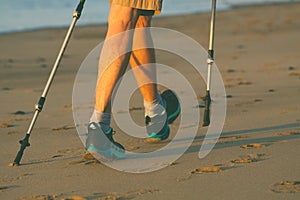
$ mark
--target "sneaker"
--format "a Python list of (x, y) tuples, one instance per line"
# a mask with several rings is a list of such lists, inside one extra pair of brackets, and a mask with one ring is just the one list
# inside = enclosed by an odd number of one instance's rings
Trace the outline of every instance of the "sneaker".
[(180, 103), (176, 95), (173, 91), (169, 90), (165, 90), (161, 95), (164, 104), (165, 112), (160, 115), (157, 115), (151, 118), (148, 116), (146, 116), (145, 120), (148, 136), (146, 140), (146, 142), (151, 143), (155, 143), (159, 142), (168, 138), (170, 130), (168, 125), (172, 123), (179, 115), (181, 110), (180, 105)]
[(177, 96), (173, 91), (168, 89), (169, 90), (164, 91), (161, 95), (163, 100), (164, 100), (165, 104), (165, 106), (167, 114), (168, 124), (172, 124), (177, 118), (179, 115), (181, 111), (181, 108), (179, 100)]
[(106, 161), (124, 158), (125, 156), (125, 151), (124, 147), (113, 139), (113, 130), (111, 127), (108, 131), (104, 132), (101, 127), (102, 126), (98, 123), (93, 122), (88, 125), (88, 136), (86, 142), (86, 152), (84, 156), (84, 158), (90, 160), (95, 158), (101, 161)]

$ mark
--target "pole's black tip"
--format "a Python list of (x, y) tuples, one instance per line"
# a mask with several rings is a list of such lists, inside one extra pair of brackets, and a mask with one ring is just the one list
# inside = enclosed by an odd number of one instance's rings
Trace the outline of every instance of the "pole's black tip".
[(20, 145), (21, 143), (20, 149), (17, 154), (15, 159), (14, 162), (9, 164), (10, 167), (16, 166), (20, 165), (20, 162), (23, 155), (23, 153), (27, 146), (28, 148), (30, 145), (29, 140), (30, 134), (26, 134), (25, 138), (24, 139), (19, 141)]
[(210, 124), (210, 119), (209, 112), (210, 114), (209, 108), (207, 111), (205, 108), (204, 115), (203, 124), (202, 125), (203, 127), (211, 125)]
[(9, 163), (9, 165), (7, 166), (12, 167), (19, 166), (20, 164), (13, 162), (14, 163)]

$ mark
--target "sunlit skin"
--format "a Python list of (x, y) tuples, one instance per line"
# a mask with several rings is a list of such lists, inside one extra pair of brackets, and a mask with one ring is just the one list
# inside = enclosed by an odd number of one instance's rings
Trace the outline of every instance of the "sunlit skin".
[[(145, 101), (152, 102), (157, 98), (156, 73), (154, 67), (149, 65), (143, 66), (144, 64), (155, 63), (154, 49), (139, 49), (125, 54), (118, 57), (115, 61), (110, 64), (104, 72), (100, 71), (105, 67), (106, 59), (110, 57), (109, 53), (114, 53), (118, 55), (118, 52), (124, 52), (124, 49), (132, 48), (132, 46), (143, 44), (151, 47), (152, 41), (150, 34), (145, 30), (133, 35), (132, 32), (126, 32), (113, 43), (114, 45), (110, 43), (106, 45), (104, 44), (99, 63), (99, 70), (95, 98), (95, 109), (101, 112), (111, 112), (111, 107), (110, 102), (114, 88), (118, 80), (124, 73), (129, 63), (134, 70), (134, 74)], [(110, 10), (108, 21), (108, 29), (106, 39), (107, 40), (117, 34), (133, 29), (150, 27), (153, 13), (152, 11), (148, 11), (112, 4)]]

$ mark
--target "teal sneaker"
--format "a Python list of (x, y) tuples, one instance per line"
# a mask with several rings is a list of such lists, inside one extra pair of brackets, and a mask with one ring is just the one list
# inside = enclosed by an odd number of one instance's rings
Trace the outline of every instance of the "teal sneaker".
[(176, 95), (173, 91), (168, 89), (168, 90), (164, 91), (161, 95), (164, 104), (165, 112), (160, 115), (157, 115), (151, 118), (148, 116), (146, 116), (145, 121), (148, 136), (145, 141), (149, 143), (156, 143), (166, 139), (169, 137), (169, 131), (170, 133), (169, 125), (175, 121), (179, 115), (181, 111), (180, 103), (177, 96)]
[(106, 161), (124, 158), (125, 156), (125, 148), (119, 143), (113, 140), (113, 130), (111, 127), (108, 131), (104, 132), (101, 127), (102, 126), (98, 123), (93, 122), (88, 125), (88, 136), (86, 142), (86, 151), (84, 157), (84, 158), (89, 160), (97, 158), (100, 161)]
[(181, 111), (181, 108), (179, 100), (177, 96), (172, 90), (168, 89), (161, 94), (162, 98), (164, 101), (167, 114), (168, 124), (171, 124), (176, 120), (179, 115)]

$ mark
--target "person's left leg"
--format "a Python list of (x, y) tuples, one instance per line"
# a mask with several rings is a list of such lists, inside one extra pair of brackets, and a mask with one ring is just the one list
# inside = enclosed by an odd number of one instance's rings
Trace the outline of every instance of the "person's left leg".
[[(164, 105), (164, 101), (158, 92), (157, 86), (156, 73), (156, 66), (155, 52), (153, 47), (153, 43), (150, 30), (153, 11), (145, 11), (143, 10), (139, 12), (143, 12), (139, 17), (136, 24), (133, 41), (133, 50), (130, 59), (130, 63), (140, 90), (143, 96), (144, 100), (145, 114), (146, 128), (148, 133), (148, 137), (155, 138), (157, 142), (158, 141), (167, 138), (169, 134), (169, 129), (167, 121), (166, 105)], [(149, 138), (148, 139), (145, 141), (149, 141)]]
[(112, 96), (112, 93), (118, 81), (124, 72), (129, 62), (132, 44), (132, 40), (133, 36), (132, 31), (128, 31), (134, 28), (138, 17), (138, 10), (134, 8), (126, 7), (114, 4), (112, 4), (110, 9), (108, 30), (99, 61), (99, 65), (98, 78), (95, 95), (95, 102), (94, 111), (90, 119), (90, 122), (88, 126), (88, 136), (86, 142), (86, 153), (84, 157), (89, 160), (92, 157), (98, 157), (102, 159), (111, 158), (122, 158), (125, 154), (124, 147), (113, 139), (113, 131), (110, 126), (111, 116), (111, 108), (110, 104)]
[[(155, 115), (160, 114), (165, 111), (162, 105), (162, 99), (158, 93), (156, 79), (156, 71), (155, 67), (156, 61), (155, 56), (155, 52), (153, 48), (153, 43), (150, 31), (152, 17), (153, 11), (139, 10), (140, 14), (137, 21), (135, 28), (135, 33), (133, 41), (133, 50), (130, 59), (130, 64), (132, 68), (141, 93), (144, 99), (145, 112), (145, 116), (149, 116), (151, 117)], [(140, 48), (144, 46), (146, 48)]]
[(143, 96), (145, 101), (150, 102), (154, 101), (157, 97), (156, 73), (155, 66), (154, 66), (156, 61), (155, 58), (155, 53), (152, 47), (153, 43), (149, 28), (151, 25), (152, 16), (150, 15), (144, 16), (146, 15), (139, 15), (135, 28), (135, 35), (133, 41), (133, 49), (140, 47), (147, 47), (141, 49), (133, 50), (130, 59), (130, 64), (132, 68), (140, 90)]

